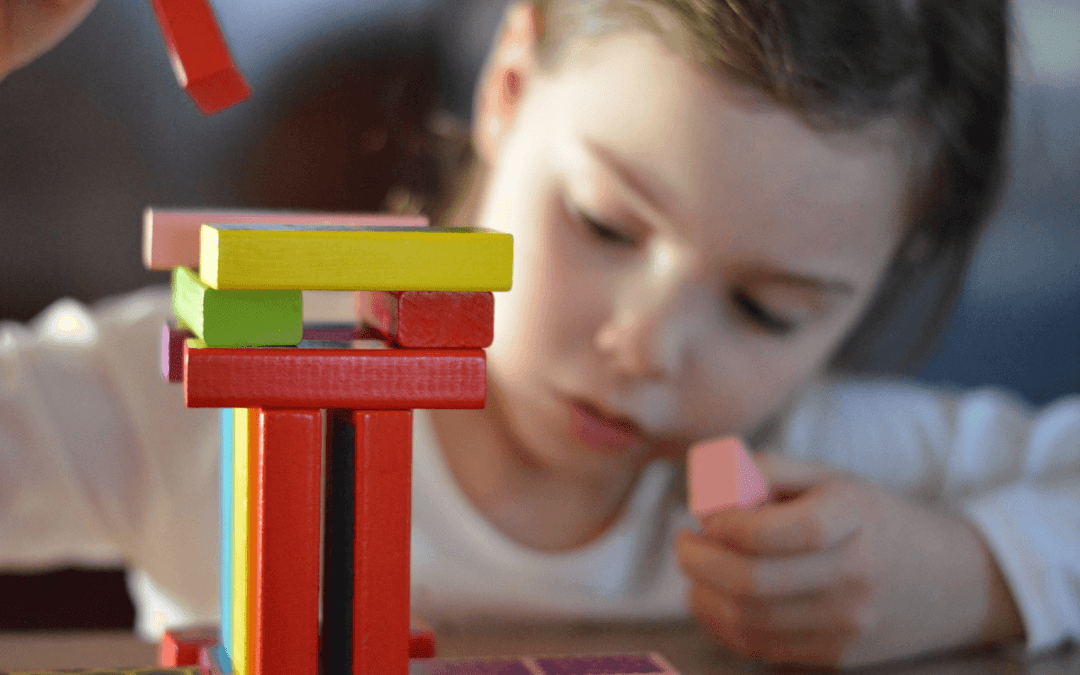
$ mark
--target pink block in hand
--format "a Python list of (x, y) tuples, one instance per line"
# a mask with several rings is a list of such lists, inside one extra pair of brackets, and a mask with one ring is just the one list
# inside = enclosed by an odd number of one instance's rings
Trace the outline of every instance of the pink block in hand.
[(690, 449), (687, 462), (688, 484), (688, 497), (691, 511), (699, 520), (716, 511), (733, 506), (743, 508), (755, 506), (765, 501), (768, 491), (764, 477), (755, 465), (738, 438), (731, 437), (697, 444)]
[(340, 225), (358, 227), (416, 226), (423, 227), (429, 223), (423, 216), (403, 216), (376, 214), (291, 212), (281, 211), (245, 211), (169, 210), (148, 208), (144, 211), (143, 230), (143, 255), (145, 268), (155, 270), (168, 270), (180, 266), (197, 268), (199, 264), (200, 232), (202, 224), (264, 225)]

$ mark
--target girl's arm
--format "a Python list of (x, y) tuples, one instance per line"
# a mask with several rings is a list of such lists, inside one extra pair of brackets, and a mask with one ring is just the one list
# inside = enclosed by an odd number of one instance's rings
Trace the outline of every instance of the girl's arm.
[[(175, 605), (172, 618), (213, 619), (216, 609), (218, 432), (216, 410), (186, 410), (181, 387), (165, 384), (159, 369), (161, 324), (172, 313), (168, 288), (138, 292), (90, 309), (71, 300), (58, 301), (28, 325), (0, 324), (0, 566), (23, 569), (62, 564), (127, 564), (144, 572)], [(151, 631), (150, 621), (136, 597), (140, 629)]]
[(1071, 396), (1037, 410), (999, 391), (987, 389), (953, 393), (896, 382), (857, 380), (829, 384), (811, 395), (787, 428), (784, 452), (846, 469), (909, 499), (963, 519), (974, 529), (1002, 576), (1022, 616), (1028, 645), (1031, 650), (1049, 649), (1067, 639), (1080, 641), (1080, 484), (1080, 396)]
[(995, 392), (978, 392), (957, 397), (896, 383), (867, 382), (823, 387), (808, 395), (788, 422), (777, 452), (755, 458), (773, 489), (769, 502), (754, 510), (728, 509), (705, 519), (702, 534), (684, 534), (679, 541), (680, 561), (691, 582), (690, 604), (706, 629), (738, 652), (771, 660), (834, 665), (858, 665), (972, 644), (1005, 641), (1025, 636), (1032, 651), (1080, 638), (1080, 458), (1080, 398), (1063, 401), (1037, 414)]

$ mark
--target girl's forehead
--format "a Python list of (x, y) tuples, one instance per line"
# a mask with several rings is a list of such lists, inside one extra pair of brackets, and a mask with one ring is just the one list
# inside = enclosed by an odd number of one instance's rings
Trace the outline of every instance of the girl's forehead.
[(594, 42), (540, 84), (534, 122), (561, 156), (582, 171), (590, 169), (645, 196), (670, 220), (683, 228), (701, 226), (701, 234), (731, 238), (733, 228), (772, 237), (777, 251), (788, 247), (794, 252), (868, 250), (898, 238), (903, 225), (907, 179), (906, 160), (888, 127), (855, 133), (825, 132), (809, 127), (799, 115), (766, 102), (764, 98), (702, 72), (649, 34), (626, 34)]

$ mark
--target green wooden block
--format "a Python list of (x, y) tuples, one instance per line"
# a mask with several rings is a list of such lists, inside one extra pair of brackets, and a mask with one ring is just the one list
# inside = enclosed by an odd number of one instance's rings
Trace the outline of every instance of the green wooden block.
[(217, 290), (210, 288), (191, 270), (185, 267), (178, 267), (173, 270), (172, 285), (173, 308), (179, 322), (185, 325), (210, 347), (231, 347), (297, 345), (302, 339), (303, 326), (302, 305), (302, 292), (298, 290)]

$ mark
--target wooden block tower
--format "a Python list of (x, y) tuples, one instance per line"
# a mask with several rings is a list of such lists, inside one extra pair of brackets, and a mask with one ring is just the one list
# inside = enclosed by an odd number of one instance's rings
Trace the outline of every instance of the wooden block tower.
[[(379, 675), (409, 671), (409, 563), (412, 408), (483, 408), (486, 392), (484, 348), (492, 341), (493, 292), (510, 288), (513, 242), (508, 234), (472, 229), (438, 230), (376, 216), (315, 223), (285, 214), (267, 214), (263, 222), (199, 212), (147, 214), (144, 253), (150, 268), (173, 267), (173, 300), (178, 327), (165, 329), (162, 371), (183, 382), (188, 407), (222, 407), (222, 564), (221, 647), (213, 654), (237, 675), (316, 675), (321, 672)], [(302, 294), (306, 290), (366, 291), (373, 327), (306, 328), (302, 323)], [(192, 260), (193, 237), (198, 237), (198, 261)], [(176, 244), (155, 249), (155, 241)]]

